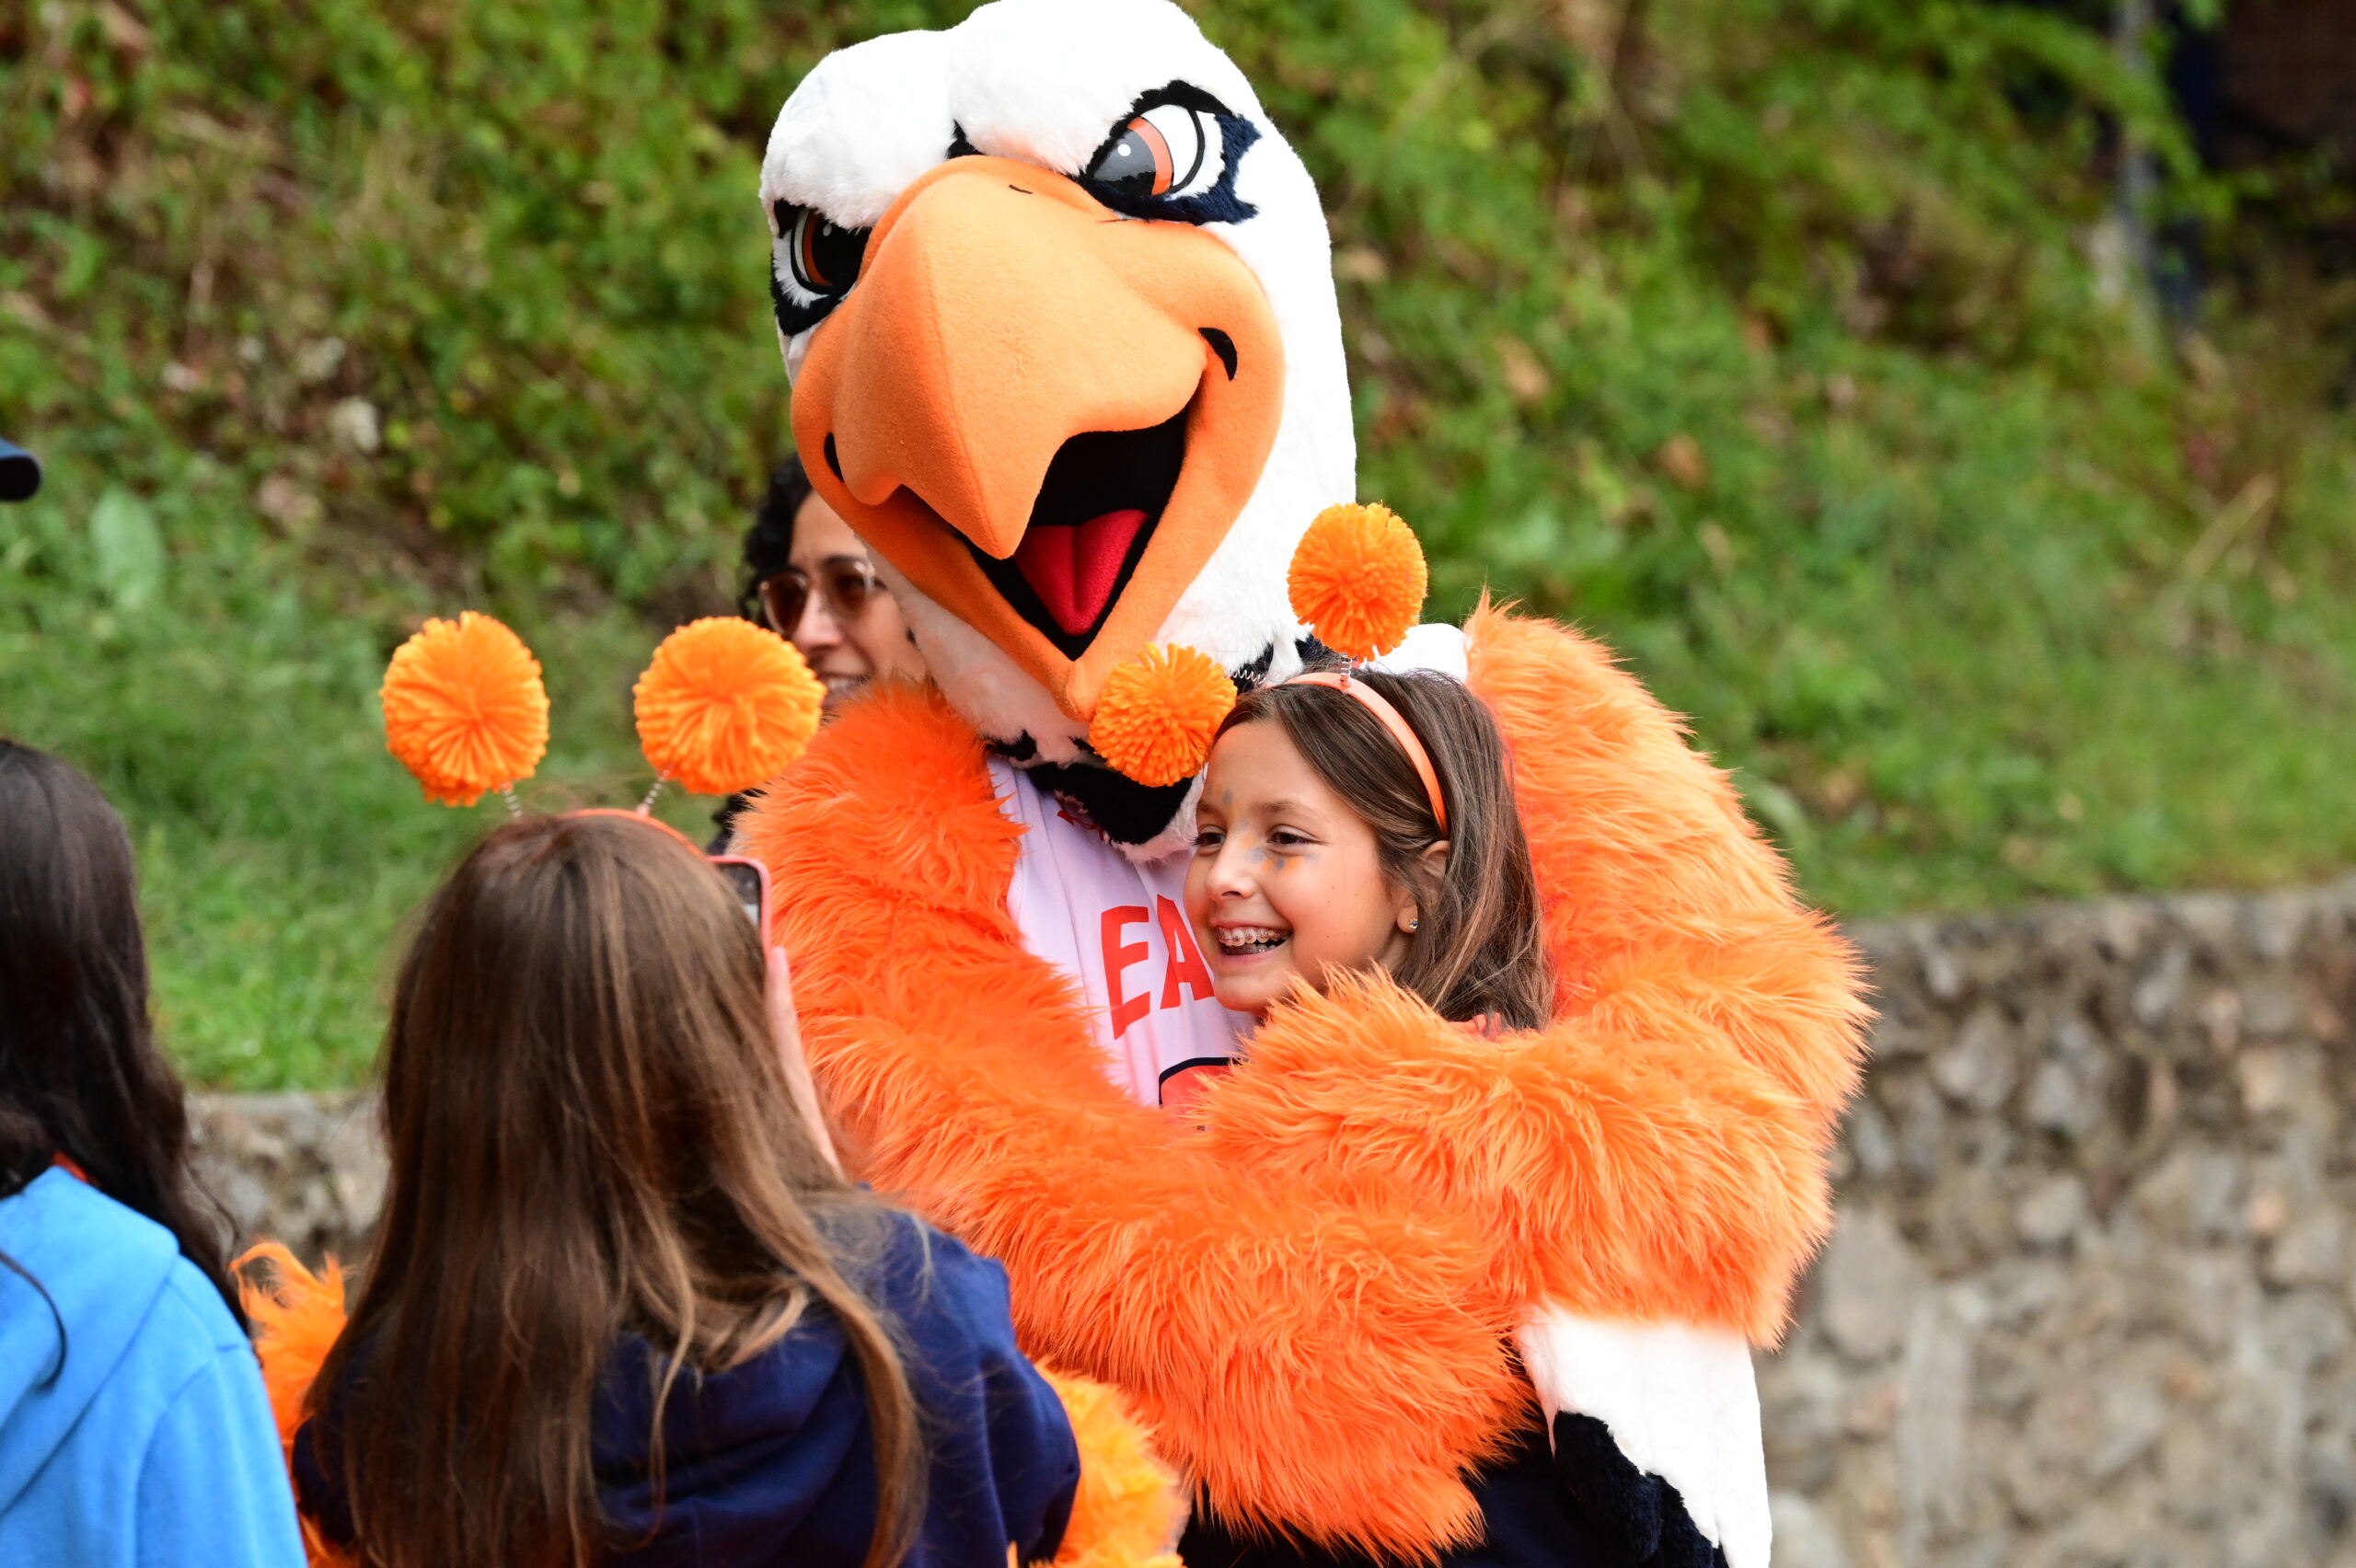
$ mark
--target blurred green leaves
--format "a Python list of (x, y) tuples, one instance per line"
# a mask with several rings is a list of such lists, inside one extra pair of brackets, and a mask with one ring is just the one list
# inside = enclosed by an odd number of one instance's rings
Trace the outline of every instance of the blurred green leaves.
[[(2219, 225), (2230, 190), (2195, 176), (2152, 64), (2060, 7), (1941, 0), (1200, 0), (1190, 8), (1244, 69), (1319, 180), (1333, 229), (1367, 495), (1398, 506), (1430, 548), (1437, 613), (1460, 614), (1486, 588), (1608, 640), (1732, 774), (1814, 896), (1856, 913), (2185, 882), (2304, 878), (2356, 861), (2356, 824), (2336, 761), (2356, 750), (2356, 433), (2327, 398), (2356, 298), (2261, 259), (2215, 290), (2203, 334), (2172, 347), (2149, 316), (2116, 220), (2117, 149), (2131, 140), (2172, 171), (2168, 211)], [(207, 1077), (252, 1085), (349, 1077), (370, 1050), (377, 967), (398, 919), (487, 816), (429, 812), (383, 753), (372, 698), (384, 657), (421, 616), (477, 605), (512, 619), (558, 687), (550, 790), (626, 799), (644, 784), (627, 733), (627, 683), (664, 626), (727, 603), (737, 529), (785, 435), (787, 391), (768, 316), (756, 162), (777, 105), (826, 48), (877, 32), (954, 21), (951, 0), (440, 0), (0, 1), (0, 425), (42, 450), (51, 489), (0, 533), (0, 724), (97, 772), (139, 834), (171, 1038)]]
[(145, 608), (162, 591), (167, 563), (163, 539), (151, 509), (141, 499), (120, 488), (110, 488), (101, 496), (90, 513), (89, 529), (96, 584), (116, 611), (128, 614)]

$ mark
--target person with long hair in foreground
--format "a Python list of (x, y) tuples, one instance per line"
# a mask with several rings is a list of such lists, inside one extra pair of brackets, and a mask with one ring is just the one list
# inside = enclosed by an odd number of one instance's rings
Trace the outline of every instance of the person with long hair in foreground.
[(390, 1182), (373, 1257), (349, 1320), (317, 1370), (290, 1456), (314, 1544), (380, 1568), (571, 1568), (573, 1564), (987, 1565), (1053, 1557), (1074, 1505), (1080, 1458), (1058, 1394), (1015, 1348), (1002, 1269), (844, 1180), (808, 1090), (783, 974), (719, 875), (676, 835), (625, 813), (522, 820), (490, 834), (429, 903), (395, 986), (381, 1070)]
[(183, 1089), (155, 1043), (130, 841), (121, 818), (87, 778), (49, 754), (0, 739), (0, 1562), (101, 1568), (155, 1563), (181, 1568), (294, 1568), (304, 1558), (270, 1411), (225, 1264), (226, 1217), (193, 1179)]

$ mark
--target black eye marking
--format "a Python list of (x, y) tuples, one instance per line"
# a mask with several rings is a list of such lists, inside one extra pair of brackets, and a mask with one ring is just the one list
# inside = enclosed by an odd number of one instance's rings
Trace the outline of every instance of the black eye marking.
[(1233, 182), (1241, 158), (1262, 133), (1253, 122), (1230, 111), (1211, 94), (1180, 80), (1142, 95), (1088, 160), (1077, 179), (1103, 204), (1127, 216), (1193, 223), (1241, 222), (1256, 214), (1256, 207), (1236, 195)]
[(1197, 329), (1222, 363), (1229, 380), (1233, 381), (1238, 368), (1238, 356), (1235, 345), (1230, 336), (1223, 330), (1213, 328), (1202, 328)]
[(983, 156), (967, 137), (962, 126), (953, 122), (953, 135), (945, 156), (946, 160), (964, 156)]
[(831, 432), (826, 436), (823, 445), (823, 455), (828, 468), (839, 481), (847, 483), (838, 458), (835, 434)]

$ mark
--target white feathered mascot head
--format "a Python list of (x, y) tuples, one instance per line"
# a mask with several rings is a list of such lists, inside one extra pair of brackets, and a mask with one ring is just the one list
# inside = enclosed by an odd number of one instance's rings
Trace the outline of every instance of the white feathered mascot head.
[(1327, 234), (1314, 184), (1234, 64), (1168, 0), (993, 0), (950, 29), (885, 35), (827, 56), (780, 111), (765, 158), (761, 194), (773, 227), (772, 294), (793, 397), (795, 440), (817, 490), (872, 546), (947, 699), (1008, 755), (1084, 803), (1111, 836), (1138, 853), (1166, 845), (1191, 786), (1142, 787), (1102, 767), (1084, 739), (1108, 673), (1150, 642), (1202, 649), (1245, 686), (1298, 669), (1302, 631), (1287, 602), (1286, 564), (1320, 508), (1353, 498), (1355, 449)]

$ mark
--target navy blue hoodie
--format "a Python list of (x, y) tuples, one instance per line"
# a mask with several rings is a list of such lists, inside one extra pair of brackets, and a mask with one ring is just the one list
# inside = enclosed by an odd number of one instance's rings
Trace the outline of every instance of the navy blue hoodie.
[[(633, 1336), (618, 1345), (603, 1376), (595, 1417), (595, 1458), (600, 1500), (612, 1530), (607, 1568), (853, 1568), (863, 1560), (875, 1523), (876, 1477), (863, 1385), (854, 1355), (832, 1314), (819, 1305), (768, 1352), (725, 1372), (679, 1378), (664, 1410), (665, 1497), (657, 1508), (648, 1465), (653, 1389), (660, 1353)], [(1004, 1269), (912, 1217), (895, 1215), (880, 1255), (855, 1280), (897, 1334), (921, 1414), (928, 1455), (925, 1516), (907, 1568), (1003, 1568), (1011, 1544), (1026, 1562), (1053, 1556), (1068, 1519), (1079, 1475), (1078, 1451), (1059, 1399), (1014, 1346)], [(318, 1420), (298, 1432), (294, 1462), (301, 1505), (331, 1540), (350, 1546), (353, 1529), (340, 1464), (322, 1464)]]

